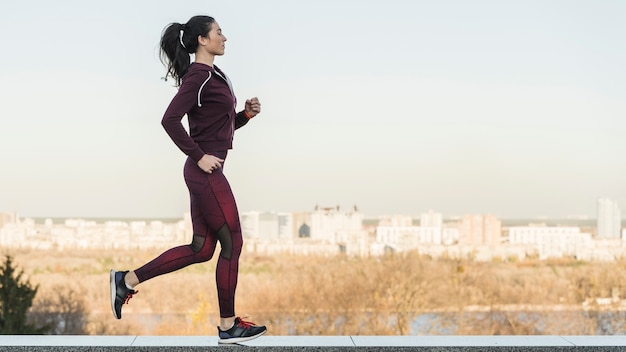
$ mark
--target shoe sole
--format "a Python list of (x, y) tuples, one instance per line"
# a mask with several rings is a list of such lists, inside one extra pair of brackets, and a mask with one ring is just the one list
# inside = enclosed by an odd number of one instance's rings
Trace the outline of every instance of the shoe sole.
[(218, 343), (223, 344), (236, 344), (247, 341), (252, 340), (259, 337), (263, 335), (268, 331), (264, 329), (264, 331), (256, 335), (245, 337), (234, 338), (224, 339), (220, 339), (219, 338)]
[(118, 317), (115, 310), (116, 290), (115, 276), (116, 272), (115, 270), (111, 270), (110, 273), (110, 280), (111, 300), (111, 306), (113, 314), (116, 319), (121, 319), (121, 317)]

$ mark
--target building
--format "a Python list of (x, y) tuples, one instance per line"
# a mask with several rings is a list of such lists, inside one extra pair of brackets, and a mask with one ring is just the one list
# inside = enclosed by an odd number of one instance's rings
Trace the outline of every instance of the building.
[(177, 243), (189, 243), (192, 233), (190, 225), (184, 220), (172, 222), (154, 221), (113, 221), (97, 222), (92, 220), (78, 219), (66, 219), (61, 223), (54, 223), (52, 219), (45, 219), (43, 223), (37, 223), (32, 219), (26, 218), (7, 224), (0, 229), (0, 248), (18, 248), (42, 250), (68, 250), (93, 249), (98, 250), (105, 249), (138, 249), (157, 248), (166, 249)]
[(420, 245), (429, 244), (439, 245), (442, 244), (442, 227), (404, 226), (379, 226), (376, 230), (376, 243), (389, 251), (398, 252), (404, 252), (417, 249)]
[(444, 243), (451, 243), (457, 235), (443, 227), (443, 217), (441, 213), (437, 213), (430, 210), (429, 212), (420, 214), (420, 226), (414, 226), (412, 218), (398, 215), (381, 219), (376, 229), (376, 237), (374, 242), (371, 246), (371, 251), (372, 255), (381, 255), (388, 252), (405, 252), (419, 249), (424, 246), (438, 246)]
[(310, 216), (311, 221), (310, 228), (311, 239), (332, 243), (336, 243), (336, 233), (339, 231), (346, 232), (363, 231), (363, 216), (355, 207), (353, 211), (345, 212), (341, 211), (339, 206), (333, 207), (319, 207), (317, 206)]
[(484, 245), (489, 246), (498, 246), (501, 244), (502, 230), (501, 221), (496, 218), (495, 216), (486, 214), (488, 215), (464, 215), (459, 224), (459, 245), (469, 245), (480, 246)]
[(559, 227), (537, 226), (520, 226), (509, 228), (509, 244), (513, 246), (520, 246), (526, 248), (526, 255), (536, 255), (541, 259), (569, 257), (574, 257), (578, 259), (585, 259), (590, 257), (594, 244), (590, 233), (582, 233), (578, 227)]
[(295, 238), (294, 218), (291, 213), (261, 212), (253, 211), (240, 213), (240, 221), (244, 238), (257, 240), (263, 242), (282, 242), (289, 243)]
[(597, 204), (597, 238), (620, 238), (621, 232), (621, 214), (617, 202), (607, 198), (599, 198)]
[(428, 212), (420, 214), (420, 226), (425, 227), (442, 227), (443, 223), (443, 215), (440, 213), (435, 212), (431, 210), (428, 211)]

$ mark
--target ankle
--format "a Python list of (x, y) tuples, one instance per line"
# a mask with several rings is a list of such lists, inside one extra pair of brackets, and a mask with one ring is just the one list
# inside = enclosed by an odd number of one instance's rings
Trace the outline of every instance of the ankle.
[(220, 328), (223, 332), (224, 331), (228, 330), (234, 326), (235, 321), (235, 317), (231, 317), (227, 318), (221, 318), (220, 321)]
[(129, 271), (124, 277), (124, 282), (129, 289), (134, 289), (139, 283), (139, 281), (134, 271)]

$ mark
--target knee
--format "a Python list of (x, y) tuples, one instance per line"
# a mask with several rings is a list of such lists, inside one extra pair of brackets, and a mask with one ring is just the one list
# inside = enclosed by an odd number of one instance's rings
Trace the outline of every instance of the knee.
[(211, 260), (213, 254), (212, 251), (205, 249), (206, 245), (206, 237), (194, 234), (191, 244), (189, 245), (191, 249), (196, 255), (199, 262)]
[(243, 241), (240, 235), (239, 237), (233, 240), (232, 249), (233, 253), (238, 256), (239, 256), (242, 251), (243, 245)]
[(206, 239), (205, 237), (198, 235), (194, 234), (190, 246), (193, 252), (198, 253), (201, 251), (204, 246)]

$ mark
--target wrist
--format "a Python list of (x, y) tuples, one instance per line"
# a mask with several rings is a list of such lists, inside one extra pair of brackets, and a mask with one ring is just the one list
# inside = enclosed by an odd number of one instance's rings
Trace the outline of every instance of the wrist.
[(244, 110), (244, 114), (247, 119), (249, 119), (253, 118), (253, 114), (252, 116), (249, 112), (248, 114), (248, 111)]

